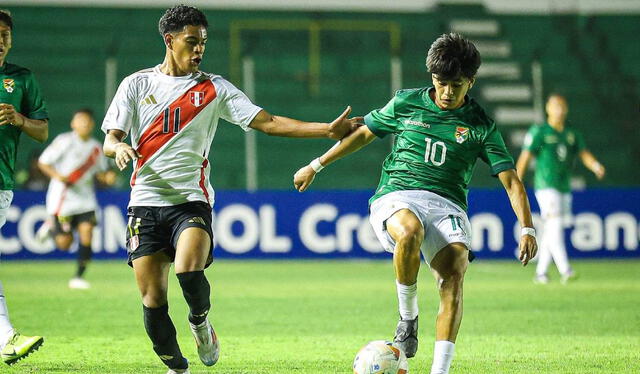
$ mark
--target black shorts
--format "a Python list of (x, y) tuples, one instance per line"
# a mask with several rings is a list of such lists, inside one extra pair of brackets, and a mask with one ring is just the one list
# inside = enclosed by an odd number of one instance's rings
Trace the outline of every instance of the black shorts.
[(156, 207), (134, 206), (128, 208), (128, 222), (126, 235), (128, 256), (128, 263), (131, 267), (133, 260), (144, 256), (151, 255), (159, 251), (164, 251), (173, 262), (175, 258), (177, 241), (181, 232), (190, 227), (196, 227), (205, 230), (209, 235), (211, 242), (210, 251), (205, 268), (212, 263), (212, 252), (214, 247), (212, 225), (212, 208), (204, 202), (188, 202), (182, 204), (163, 207)]
[(77, 228), (80, 223), (88, 222), (95, 226), (97, 222), (96, 218), (95, 211), (92, 211), (83, 213), (69, 216), (53, 216), (53, 220), (54, 224), (52, 230), (52, 235), (67, 234), (72, 234)]

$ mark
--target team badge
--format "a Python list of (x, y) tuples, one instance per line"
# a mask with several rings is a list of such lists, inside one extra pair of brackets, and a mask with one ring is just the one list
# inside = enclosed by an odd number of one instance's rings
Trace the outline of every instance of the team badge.
[(9, 93), (11, 93), (13, 92), (15, 87), (15, 83), (14, 79), (3, 79), (3, 86), (5, 90)]
[(190, 91), (190, 100), (192, 104), (196, 107), (198, 107), (202, 105), (204, 101), (204, 92), (200, 91)]
[(456, 127), (455, 136), (457, 143), (461, 144), (467, 140), (468, 138), (469, 132), (469, 128), (463, 127)]
[(134, 252), (139, 246), (139, 236), (137, 235), (133, 235), (129, 240), (128, 244), (129, 248), (129, 252)]

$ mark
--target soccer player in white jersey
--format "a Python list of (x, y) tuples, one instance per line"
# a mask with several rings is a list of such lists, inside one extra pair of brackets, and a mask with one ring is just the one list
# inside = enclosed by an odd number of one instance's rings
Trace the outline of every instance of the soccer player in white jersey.
[(431, 374), (447, 374), (454, 354), (455, 343), (462, 318), (463, 281), (468, 264), (473, 258), (470, 251), (470, 224), (466, 214), (468, 186), (478, 157), (490, 165), (492, 175), (498, 177), (509, 197), (513, 209), (522, 227), (519, 258), (524, 265), (535, 256), (537, 248), (527, 195), (514, 169), (513, 161), (494, 122), (467, 93), (474, 83), (476, 73), (480, 65), (480, 55), (473, 44), (458, 34), (443, 34), (430, 47), (427, 57), (427, 67), (432, 76), (433, 87), (399, 90), (385, 107), (370, 112), (363, 120), (366, 124), (294, 175), (294, 187), (303, 192), (323, 167), (367, 145), (377, 138), (396, 134), (393, 150), (385, 160), (379, 185), (370, 201), (370, 221), (378, 239), (386, 250), (393, 253), (400, 317), (393, 343), (412, 358), (418, 349), (418, 314), (417, 281), (421, 253), (436, 279), (440, 297), (440, 305), (436, 322), (435, 343)]
[[(172, 262), (190, 312), (188, 317), (201, 361), (208, 366), (214, 365), (219, 358), (219, 342), (207, 317), (210, 307), (210, 286), (203, 271), (212, 261), (213, 237), (211, 226), (214, 192), (210, 185), (208, 156), (219, 118), (224, 119), (246, 131), (253, 129), (272, 135), (291, 137), (326, 137), (340, 139), (358, 126), (359, 118), (347, 119), (349, 108), (332, 123), (309, 123), (273, 115), (255, 105), (240, 91), (222, 77), (199, 70), (207, 41), (207, 20), (203, 13), (193, 7), (181, 5), (169, 8), (160, 19), (159, 30), (166, 48), (165, 58), (161, 65), (132, 74), (123, 80), (106, 114), (102, 128), (106, 134), (104, 149), (106, 155), (114, 158), (121, 170), (132, 160), (134, 169), (131, 180), (131, 196), (128, 211), (129, 220), (127, 236), (129, 263), (133, 268), (142, 297), (145, 328), (152, 342), (154, 351), (169, 369), (168, 373), (189, 373), (188, 364), (177, 343), (175, 328), (168, 314), (167, 295), (168, 272)], [(123, 141), (127, 134), (131, 134), (131, 146)]]
[(73, 289), (87, 289), (91, 286), (83, 276), (92, 256), (91, 246), (93, 229), (96, 224), (96, 215), (97, 203), (95, 195), (95, 179), (106, 185), (112, 185), (115, 180), (115, 173), (110, 171), (100, 143), (91, 137), (95, 123), (91, 109), (80, 109), (74, 113), (70, 125), (73, 131), (60, 134), (54, 140), (43, 152), (39, 158), (38, 166), (50, 179), (46, 200), (46, 209), (51, 218), (43, 227), (49, 227), (58, 248), (67, 252), (73, 242), (75, 230), (78, 234), (78, 262), (76, 274), (69, 282), (69, 287)]

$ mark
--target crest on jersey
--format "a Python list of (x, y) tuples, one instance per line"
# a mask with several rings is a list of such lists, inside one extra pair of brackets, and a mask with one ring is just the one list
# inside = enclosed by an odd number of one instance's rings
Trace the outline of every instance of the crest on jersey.
[(3, 79), (3, 86), (5, 90), (9, 93), (11, 93), (13, 92), (15, 87), (15, 83), (14, 79)]
[(465, 142), (468, 138), (469, 132), (469, 128), (463, 127), (456, 127), (455, 136), (457, 143), (461, 144), (461, 143)]
[(196, 107), (197, 107), (201, 106), (204, 102), (204, 92), (200, 91), (190, 91), (190, 102)]

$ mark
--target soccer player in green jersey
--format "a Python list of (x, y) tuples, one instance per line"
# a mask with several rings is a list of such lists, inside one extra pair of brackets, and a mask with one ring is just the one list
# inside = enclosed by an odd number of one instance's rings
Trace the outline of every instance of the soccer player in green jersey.
[[(0, 229), (6, 221), (6, 215), (13, 197), (15, 163), (19, 138), (22, 132), (40, 142), (45, 142), (48, 136), (48, 114), (38, 86), (32, 74), (28, 69), (6, 62), (7, 55), (12, 45), (11, 37), (13, 24), (9, 11), (0, 10), (0, 78), (2, 82), (0, 89)], [(39, 336), (25, 336), (18, 333), (10, 323), (2, 283), (0, 281), (0, 356), (5, 363), (11, 364), (25, 357), (37, 349), (43, 342), (43, 338)]]
[(564, 227), (571, 222), (571, 209), (570, 176), (576, 157), (601, 180), (605, 174), (605, 168), (586, 148), (582, 135), (575, 129), (564, 125), (568, 111), (566, 99), (562, 95), (552, 94), (546, 104), (547, 122), (541, 125), (535, 125), (531, 127), (525, 139), (523, 150), (517, 162), (517, 173), (523, 181), (529, 164), (533, 158), (537, 158), (534, 183), (535, 193), (544, 223), (539, 256), (534, 283), (545, 284), (549, 282), (547, 270), (553, 258), (561, 277), (561, 282), (565, 283), (576, 276), (568, 261), (564, 240)]
[(472, 43), (455, 33), (443, 35), (432, 44), (427, 57), (427, 65), (434, 87), (400, 90), (384, 108), (370, 112), (365, 118), (365, 124), (320, 157), (298, 171), (294, 177), (294, 187), (303, 192), (322, 168), (380, 138), (393, 133), (396, 137), (392, 151), (383, 163), (380, 183), (370, 202), (370, 221), (379, 240), (387, 251), (393, 252), (400, 313), (394, 344), (405, 351), (408, 357), (413, 357), (417, 350), (418, 311), (417, 294), (417, 279), (421, 253), (435, 276), (440, 296), (440, 305), (436, 326), (434, 357), (431, 374), (448, 373), (462, 316), (463, 278), (470, 259), (470, 224), (466, 215), (468, 186), (475, 163), (478, 158), (489, 164), (493, 175), (498, 177), (506, 190), (519, 223), (523, 227), (519, 257), (524, 266), (536, 255), (537, 247), (527, 195), (515, 171), (514, 164), (494, 121), (488, 117), (476, 101), (467, 96), (467, 91), (473, 86), (480, 63), (480, 55)]

